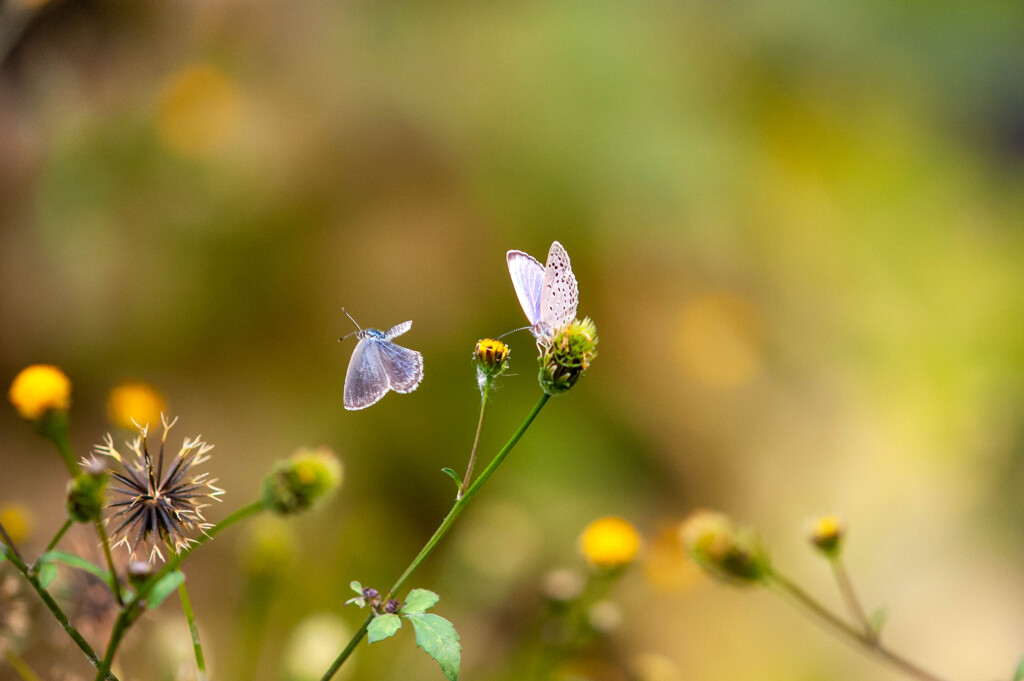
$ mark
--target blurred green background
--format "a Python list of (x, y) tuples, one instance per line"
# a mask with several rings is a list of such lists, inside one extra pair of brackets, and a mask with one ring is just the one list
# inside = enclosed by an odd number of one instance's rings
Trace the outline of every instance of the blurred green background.
[[(566, 245), (580, 286), (580, 311), (598, 323), (601, 355), (572, 393), (553, 400), (454, 532), (411, 583), (443, 594), (437, 612), (453, 620), (464, 638), (464, 679), (504, 679), (542, 605), (543, 576), (556, 567), (582, 568), (575, 539), (589, 521), (609, 513), (629, 519), (646, 536), (646, 552), (613, 593), (623, 621), (594, 654), (603, 661), (558, 678), (678, 680), (899, 678), (835, 640), (776, 598), (712, 584), (665, 557), (673, 524), (697, 506), (717, 507), (760, 529), (778, 567), (839, 608), (826, 566), (805, 547), (804, 522), (820, 513), (837, 512), (850, 522), (849, 566), (869, 608), (887, 606), (890, 645), (949, 679), (1007, 679), (1024, 647), (1024, 494), (1024, 6), (1019, 2), (562, 2), (409, 4), (382, 2), (7, 0), (0, 10), (0, 373), (7, 381), (31, 362), (57, 363), (73, 379), (72, 436), (80, 456), (107, 433), (106, 393), (128, 377), (158, 386), (179, 422), (170, 439), (199, 434), (217, 447), (206, 468), (227, 491), (212, 520), (251, 500), (271, 463), (303, 445), (333, 447), (345, 463), (345, 486), (329, 506), (291, 523), (298, 560), (269, 595), (269, 628), (259, 645), (238, 642), (248, 607), (242, 581), (247, 532), (225, 534), (191, 558), (186, 572), (215, 679), (238, 679), (245, 648), (259, 679), (279, 678), (288, 633), (311, 613), (339, 612), (354, 629), (362, 614), (343, 605), (351, 578), (383, 588), (392, 582), (448, 510), (454, 491), (440, 467), (465, 468), (480, 400), (470, 359), (475, 341), (525, 324), (507, 275), (504, 251), (521, 248), (543, 259), (553, 239)], [(58, 458), (9, 407), (0, 411), (0, 503), (31, 508), (35, 529), (24, 545), (38, 552), (62, 520), (65, 473)], [(402, 343), (425, 354), (425, 379), (418, 390), (355, 413), (342, 409), (343, 377), (354, 342), (342, 305), (366, 328), (415, 321)], [(483, 434), (482, 455), (495, 452), (537, 399), (534, 340), (524, 331), (509, 338), (513, 372), (494, 397)], [(155, 652), (188, 635), (174, 598), (128, 636), (124, 668), (134, 680), (190, 678), (188, 648), (178, 677)], [(351, 679), (442, 679), (405, 632), (401, 641), (362, 646)], [(51, 678), (87, 678), (87, 664), (40, 612), (27, 657)]]

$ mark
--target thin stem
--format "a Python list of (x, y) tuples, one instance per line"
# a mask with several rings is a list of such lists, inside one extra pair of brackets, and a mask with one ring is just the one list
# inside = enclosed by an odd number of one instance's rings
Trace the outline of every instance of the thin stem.
[(32, 670), (24, 659), (13, 650), (9, 649), (5, 653), (5, 658), (8, 663), (18, 674), (23, 681), (41, 681), (40, 677)]
[(24, 562), (13, 540), (8, 533), (5, 527), (0, 522), (0, 535), (12, 554), (17, 557), (19, 561)]
[(877, 644), (878, 638), (877, 632), (874, 631), (857, 596), (850, 578), (840, 557), (837, 556), (829, 560), (839, 589), (853, 620), (857, 622), (861, 627), (865, 636)]
[[(70, 637), (85, 655), (91, 664), (96, 668), (100, 668), (101, 664), (97, 654), (76, 628), (70, 622), (67, 616), (46, 590), (40, 584), (38, 577), (30, 572), (28, 567), (18, 555), (11, 551), (6, 551), (5, 553), (9, 561), (25, 578), (43, 601), (47, 608)], [(115, 675), (109, 673), (109, 666), (106, 674), (97, 677), (98, 681), (105, 678), (109, 681), (118, 681)]]
[(83, 473), (76, 463), (72, 447), (67, 433), (66, 422), (65, 427), (55, 428), (50, 434), (50, 438), (54, 443), (57, 448), (68, 471), (73, 479)]
[(457, 494), (457, 500), (462, 498), (464, 490), (468, 488), (471, 478), (483, 426), (487, 402), (488, 393), (492, 383), (493, 378), (489, 376), (485, 379), (485, 383), (482, 391), (480, 413), (474, 441), (465, 476)]
[(834, 632), (859, 645), (861, 650), (878, 658), (911, 677), (924, 681), (943, 681), (941, 678), (925, 670), (883, 646), (879, 641), (849, 625), (792, 582), (773, 570), (767, 576), (768, 584), (774, 586), (784, 594), (792, 598), (816, 617), (831, 627)]
[(102, 520), (97, 519), (94, 524), (96, 530), (102, 544), (110, 576), (110, 587), (114, 595), (119, 606), (124, 606), (124, 602), (119, 581), (113, 560), (108, 537)]
[(225, 518), (179, 553), (172, 556), (160, 571), (139, 588), (135, 594), (124, 606), (115, 622), (104, 658), (100, 665), (96, 681), (101, 681), (104, 673), (108, 672), (117, 648), (140, 602), (147, 597), (152, 588), (165, 576), (178, 568), (183, 560), (194, 550), (211, 539), (217, 534), (235, 524), (264, 510), (263, 503), (257, 501), (238, 509)]
[[(401, 589), (418, 567), (433, 551), (474, 496), (516, 445), (551, 396), (544, 394), (514, 434), (472, 484), (455, 503), (435, 532), (402, 574), (391, 587), (385, 600)], [(329, 681), (352, 653), (365, 635), (368, 628), (374, 617), (372, 612), (364, 621), (353, 637), (325, 673), (320, 681)]]
[(73, 522), (69, 517), (48, 544), (43, 553), (44, 554), (48, 553), (53, 550), (73, 524)]
[(197, 675), (198, 681), (205, 681), (207, 678), (205, 660), (199, 634), (185, 584), (182, 581), (178, 588), (178, 591), (184, 613), (187, 620), (192, 640), (197, 668)]

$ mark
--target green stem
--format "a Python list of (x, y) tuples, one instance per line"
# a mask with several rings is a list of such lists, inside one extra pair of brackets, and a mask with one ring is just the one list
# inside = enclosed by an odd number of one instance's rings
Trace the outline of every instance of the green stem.
[(0, 536), (13, 555), (18, 558), (19, 561), (24, 562), (13, 540), (8, 533), (2, 523), (0, 523)]
[(11, 667), (15, 670), (23, 681), (41, 681), (40, 677), (31, 669), (24, 659), (13, 650), (7, 649), (5, 656), (6, 660)]
[(485, 384), (482, 391), (480, 413), (474, 441), (465, 476), (457, 494), (457, 500), (462, 498), (464, 490), (468, 488), (470, 482), (483, 426), (487, 402), (488, 393), (492, 383), (492, 377), (488, 376), (485, 380)]
[[(438, 528), (402, 574), (392, 586), (384, 600), (389, 598), (401, 588), (419, 566), (433, 551), (446, 534), (473, 497), (508, 455), (535, 419), (550, 397), (545, 393), (514, 434), (472, 484), (455, 503)], [(329, 681), (352, 653), (364, 636), (374, 617), (372, 612), (364, 621), (350, 641), (322, 677), (321, 681)]]
[(197, 677), (198, 681), (204, 681), (208, 678), (206, 672), (206, 665), (198, 630), (184, 581), (178, 586), (178, 591), (184, 613), (187, 620), (192, 640), (197, 668)]
[(257, 501), (238, 509), (222, 520), (180, 553), (173, 555), (160, 571), (139, 588), (135, 594), (123, 607), (114, 625), (104, 658), (100, 665), (96, 681), (102, 681), (104, 673), (109, 671), (116, 650), (140, 603), (161, 579), (178, 568), (183, 560), (194, 550), (224, 530), (249, 517), (256, 515), (264, 510), (263, 503)]
[(873, 630), (857, 596), (850, 578), (839, 556), (837, 556), (829, 560), (836, 582), (852, 618), (860, 625), (865, 636), (877, 644), (878, 634)]
[[(41, 585), (37, 576), (31, 573), (28, 567), (20, 557), (12, 551), (5, 551), (8, 560), (25, 578), (43, 601), (47, 608), (70, 637), (85, 655), (91, 664), (97, 668), (101, 668), (101, 663), (96, 653), (76, 628), (70, 622), (67, 616), (46, 590)], [(116, 677), (109, 673), (109, 666), (105, 674), (97, 677), (98, 681), (105, 678), (109, 681), (117, 681)]]
[(63, 427), (54, 427), (48, 434), (50, 438), (56, 446), (68, 471), (73, 479), (82, 473), (81, 469), (76, 463), (73, 451), (68, 435), (66, 421)]
[(73, 521), (69, 518), (64, 523), (49, 543), (43, 553), (44, 554), (48, 553), (53, 550), (73, 524)]
[(866, 654), (873, 655), (896, 669), (913, 678), (923, 681), (944, 681), (940, 678), (886, 648), (875, 638), (859, 631), (835, 615), (802, 589), (777, 572), (772, 569), (766, 577), (768, 584), (775, 587), (805, 608), (813, 615), (832, 628), (833, 632), (857, 644)]
[(114, 595), (119, 606), (124, 606), (124, 602), (119, 581), (113, 560), (108, 537), (102, 520), (97, 519), (94, 524), (96, 530), (102, 544), (110, 575), (110, 587)]

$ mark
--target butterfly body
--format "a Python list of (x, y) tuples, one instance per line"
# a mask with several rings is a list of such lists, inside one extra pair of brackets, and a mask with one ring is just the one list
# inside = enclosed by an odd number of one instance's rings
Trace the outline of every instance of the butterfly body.
[(530, 325), (531, 332), (540, 344), (549, 342), (559, 328), (575, 319), (579, 295), (577, 282), (572, 270), (568, 254), (560, 243), (555, 240), (549, 249), (546, 264), (542, 265), (539, 261), (523, 251), (511, 250), (507, 252), (507, 261), (516, 294)]
[(360, 329), (355, 334), (358, 340), (347, 369), (344, 391), (344, 405), (346, 409), (355, 410), (363, 409), (376, 403), (390, 390), (401, 393), (411, 392), (417, 388), (423, 378), (423, 358), (419, 352), (398, 345), (391, 340), (411, 329), (412, 322), (408, 321), (384, 331), (373, 329)]

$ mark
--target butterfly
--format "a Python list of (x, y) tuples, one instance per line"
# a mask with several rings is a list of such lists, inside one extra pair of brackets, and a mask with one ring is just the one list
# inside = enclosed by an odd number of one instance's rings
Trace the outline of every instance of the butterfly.
[(545, 266), (527, 253), (516, 250), (507, 251), (507, 263), (517, 297), (530, 324), (529, 328), (538, 342), (550, 341), (556, 330), (575, 319), (578, 302), (578, 284), (572, 271), (569, 257), (565, 249), (557, 240), (550, 247)]
[(395, 344), (391, 340), (405, 333), (411, 328), (412, 322), (408, 321), (394, 326), (386, 331), (374, 329), (362, 329), (348, 313), (343, 309), (359, 330), (354, 333), (359, 340), (354, 350), (347, 369), (344, 390), (344, 408), (351, 410), (363, 409), (376, 403), (390, 390), (402, 393), (411, 392), (417, 388), (423, 378), (423, 359), (420, 353)]

